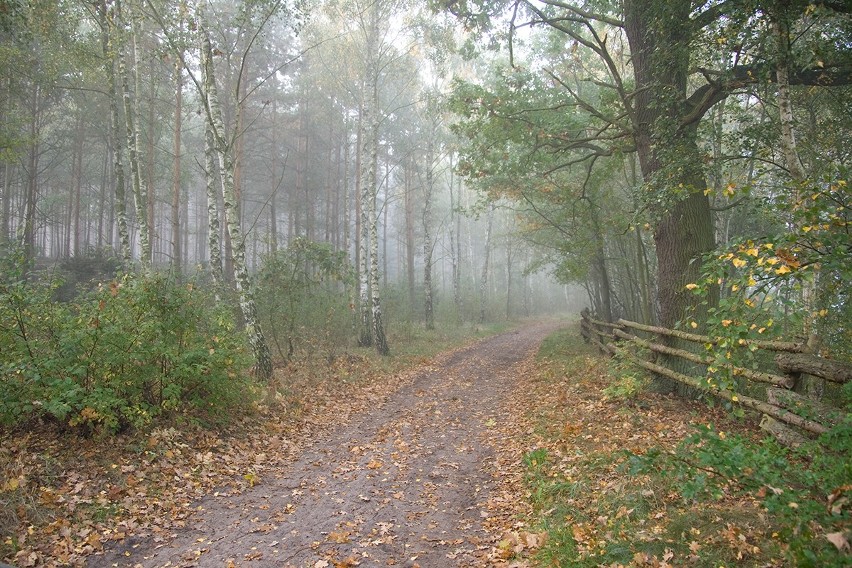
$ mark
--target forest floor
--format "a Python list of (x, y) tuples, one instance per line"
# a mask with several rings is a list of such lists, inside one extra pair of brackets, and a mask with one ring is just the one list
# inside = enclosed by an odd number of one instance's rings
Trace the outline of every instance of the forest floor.
[[(567, 324), (555, 320), (530, 324), (423, 360), (413, 368), (370, 379), (348, 380), (364, 361), (347, 355), (336, 361), (335, 379), (296, 386), (229, 433), (191, 427), (159, 428), (146, 437), (114, 440), (80, 439), (74, 446), (38, 433), (4, 439), (0, 448), (3, 555), (17, 566), (164, 567), (302, 567), (403, 566), (411, 568), (564, 566), (565, 558), (582, 559), (579, 565), (646, 566), (775, 565), (776, 550), (766, 548), (769, 526), (756, 500), (724, 499), (694, 512), (672, 486), (624, 473), (624, 449), (640, 455), (652, 447), (673, 448), (697, 425), (712, 423), (725, 430), (746, 432), (746, 426), (705, 405), (656, 394), (614, 393), (606, 361), (586, 346), (575, 331), (552, 333)], [(548, 335), (551, 352), (562, 351), (555, 361), (541, 357), (538, 349)]]

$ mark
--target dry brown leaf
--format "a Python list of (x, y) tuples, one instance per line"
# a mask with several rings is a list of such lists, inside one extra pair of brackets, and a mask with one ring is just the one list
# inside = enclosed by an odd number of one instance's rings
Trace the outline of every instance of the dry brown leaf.
[(834, 533), (825, 534), (825, 538), (835, 546), (839, 551), (844, 552), (848, 552), (852, 551), (852, 547), (850, 547), (850, 543), (846, 536), (843, 532), (834, 532)]

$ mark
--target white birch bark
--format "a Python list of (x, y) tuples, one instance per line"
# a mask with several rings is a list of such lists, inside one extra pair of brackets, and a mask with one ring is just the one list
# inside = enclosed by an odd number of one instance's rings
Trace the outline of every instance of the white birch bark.
[(260, 380), (269, 381), (272, 377), (272, 364), (270, 352), (260, 325), (255, 302), (252, 293), (252, 284), (246, 262), (245, 239), (242, 231), (236, 194), (234, 184), (234, 161), (231, 155), (231, 146), (224, 137), (225, 128), (215, 82), (215, 76), (212, 58), (212, 46), (206, 29), (201, 28), (203, 80), (205, 112), (212, 134), (218, 161), (227, 229), (231, 239), (236, 288), (247, 335), (255, 358), (255, 374)]
[(370, 210), (375, 192), (375, 187), (371, 187), (371, 178), (370, 171), (371, 167), (372, 131), (372, 100), (362, 105), (362, 113), (360, 123), (362, 130), (361, 134), (360, 165), (359, 177), (360, 181), (360, 221), (359, 260), (358, 273), (359, 285), (358, 289), (360, 318), (359, 345), (365, 347), (373, 345), (373, 328), (372, 311), (370, 301), (370, 255), (371, 251), (370, 242)]
[(479, 285), (479, 305), (480, 311), (479, 322), (484, 323), (486, 319), (486, 307), (487, 297), (488, 279), (490, 267), (490, 260), (492, 244), (492, 234), (494, 210), (494, 205), (492, 201), (488, 206), (485, 242), (485, 246), (482, 270)]
[(205, 175), (207, 202), (208, 248), (210, 271), (214, 287), (217, 292), (223, 284), (224, 278), (221, 255), (219, 213), (218, 196), (216, 190), (216, 168), (215, 163), (216, 157), (214, 135), (211, 127), (208, 122), (205, 126)]
[(122, 156), (123, 149), (117, 87), (116, 62), (118, 55), (116, 40), (116, 25), (114, 9), (110, 11), (106, 0), (100, 5), (102, 21), (102, 46), (105, 62), (105, 70), (107, 78), (113, 156), (112, 156), (115, 181), (115, 213), (118, 230), (120, 252), (123, 259), (126, 263), (130, 263), (132, 256), (126, 210), (126, 202), (124, 172)]
[[(789, 80), (790, 30), (782, 13), (775, 25), (776, 38), (778, 43), (778, 62), (776, 67), (777, 99), (781, 129), (781, 138), (780, 143), (786, 167), (795, 186), (794, 191), (795, 207), (801, 207), (807, 198), (802, 186), (806, 180), (806, 173), (798, 152), (795, 134), (792, 101)], [(813, 350), (818, 349), (820, 340), (814, 329), (814, 307), (818, 272), (813, 279), (803, 282), (801, 290), (804, 314), (803, 323), (803, 332), (807, 338), (807, 345)]]
[[(151, 263), (151, 250), (147, 219), (147, 209), (146, 198), (140, 172), (138, 147), (139, 139), (138, 130), (134, 123), (134, 118), (138, 116), (138, 106), (132, 102), (131, 97), (125, 58), (124, 43), (124, 31), (125, 25), (122, 19), (120, 0), (116, 0), (116, 26), (121, 28), (117, 52), (118, 70), (122, 86), (122, 95), (125, 119), (125, 125), (129, 162), (131, 170), (131, 182), (137, 220), (139, 227), (140, 258), (143, 268), (149, 268)], [(135, 46), (136, 42), (134, 29), (133, 35), (134, 49), (134, 73), (138, 73)]]
[(378, 255), (377, 206), (377, 180), (379, 129), (380, 123), (378, 85), (378, 4), (374, 3), (370, 8), (370, 28), (367, 32), (367, 55), (368, 61), (367, 70), (366, 95), (367, 101), (364, 108), (369, 109), (364, 121), (367, 133), (365, 145), (368, 145), (368, 153), (366, 157), (366, 182), (362, 190), (362, 197), (369, 193), (366, 203), (362, 203), (362, 209), (367, 208), (369, 251), (369, 288), (373, 338), (377, 352), (382, 355), (388, 355), (389, 349), (384, 330), (380, 297), (380, 289)]

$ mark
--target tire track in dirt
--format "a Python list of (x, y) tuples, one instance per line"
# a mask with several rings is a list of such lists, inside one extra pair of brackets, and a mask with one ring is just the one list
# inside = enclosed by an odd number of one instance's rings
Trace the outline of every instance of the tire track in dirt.
[(121, 546), (89, 559), (89, 567), (266, 567), (399, 566), (433, 568), (487, 565), (486, 556), (496, 538), (484, 528), (490, 514), (486, 505), (499, 474), (487, 432), (508, 411), (500, 400), (523, 377), (518, 375), (519, 365), (559, 323), (545, 321), (487, 339), (436, 358), (413, 373), (410, 380), (378, 406), (309, 446), (293, 464), (241, 495), (210, 496), (198, 503), (192, 526), (165, 541), (127, 539)]

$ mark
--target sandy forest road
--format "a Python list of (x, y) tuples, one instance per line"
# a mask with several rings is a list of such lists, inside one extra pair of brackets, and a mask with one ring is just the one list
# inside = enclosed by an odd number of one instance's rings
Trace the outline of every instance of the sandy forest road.
[(507, 412), (502, 397), (524, 378), (519, 375), (520, 363), (534, 353), (545, 336), (560, 326), (555, 322), (534, 324), (441, 356), (420, 370), (382, 405), (363, 414), (306, 449), (289, 468), (264, 477), (262, 484), (240, 495), (209, 497), (198, 504), (199, 510), (190, 527), (166, 542), (143, 540), (108, 549), (104, 555), (90, 557), (88, 567), (247, 566), (305, 567), (346, 566), (415, 566), (428, 567), (487, 566), (487, 555), (496, 537), (485, 530), (490, 513), (486, 504), (500, 475), (488, 437), (491, 428)]

